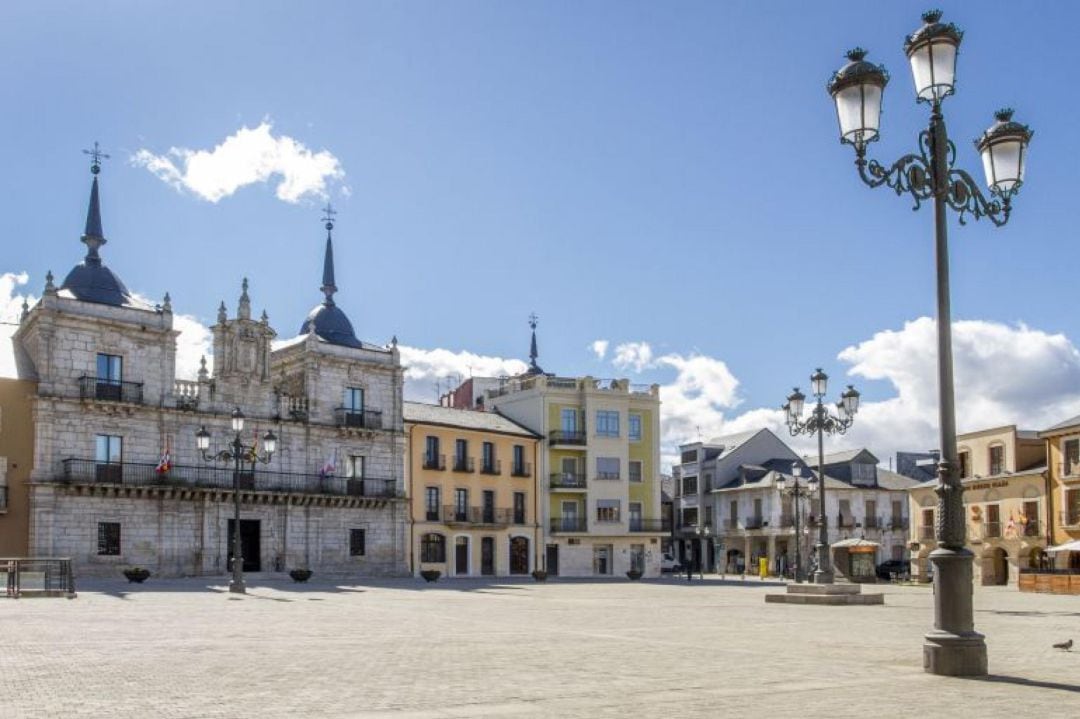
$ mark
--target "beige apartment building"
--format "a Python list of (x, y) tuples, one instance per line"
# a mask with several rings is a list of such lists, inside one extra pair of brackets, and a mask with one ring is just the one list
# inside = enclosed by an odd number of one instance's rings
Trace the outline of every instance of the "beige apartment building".
[[(1012, 425), (962, 434), (956, 438), (963, 486), (968, 548), (975, 554), (974, 574), (976, 583), (983, 585), (1017, 585), (1020, 570), (1045, 566), (1048, 560), (1045, 550), (1050, 542), (1047, 460), (1046, 445), (1037, 432), (1019, 429)], [(916, 485), (909, 491), (912, 521), (911, 540), (913, 578), (926, 582), (931, 580), (929, 554), (935, 548), (934, 531), (937, 510), (936, 479)]]
[(33, 411), (33, 401), (36, 394), (36, 384), (30, 380), (0, 379), (0, 557), (22, 557), (27, 555), (29, 530), (29, 479), (33, 466), (34, 438)]

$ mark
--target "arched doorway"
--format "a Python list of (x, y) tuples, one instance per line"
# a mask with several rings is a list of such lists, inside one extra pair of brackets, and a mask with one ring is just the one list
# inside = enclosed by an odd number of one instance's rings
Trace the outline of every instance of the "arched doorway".
[(529, 573), (529, 540), (525, 537), (517, 536), (510, 539), (510, 574), (515, 575), (524, 575)]
[(1004, 585), (1008, 585), (1008, 556), (1005, 550), (999, 547), (990, 548), (984, 555), (983, 568), (984, 574), (982, 584), (985, 586)]
[(1046, 570), (1052, 568), (1052, 563), (1048, 554), (1042, 547), (1034, 547), (1030, 549), (1028, 556), (1028, 567), (1032, 569), (1041, 570)]
[(731, 549), (727, 551), (726, 561), (726, 573), (737, 574), (742, 573), (745, 569), (745, 560), (741, 551), (737, 549)]

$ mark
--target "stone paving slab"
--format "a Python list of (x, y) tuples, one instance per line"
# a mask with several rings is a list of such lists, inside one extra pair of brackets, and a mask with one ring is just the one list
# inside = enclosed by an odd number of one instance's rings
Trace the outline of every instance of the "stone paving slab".
[(886, 605), (837, 607), (764, 604), (764, 594), (780, 587), (756, 581), (550, 581), (546, 583), (458, 580), (426, 585), (420, 580), (301, 585), (260, 579), (246, 597), (228, 595), (224, 579), (151, 581), (142, 586), (116, 582), (84, 583), (77, 599), (0, 600), (0, 718), (61, 717), (273, 718), (282, 717), (406, 717), (412, 719), (478, 717), (581, 717), (854, 716), (923, 717), (975, 715), (979, 717), (1080, 716), (1080, 652), (1053, 650), (1050, 644), (1072, 637), (1080, 643), (1080, 601), (1076, 597), (1019, 593), (1013, 588), (978, 588), (975, 598), (977, 627), (987, 634), (992, 680), (948, 679), (922, 673), (921, 638), (932, 620), (930, 588), (875, 586), (887, 594)]

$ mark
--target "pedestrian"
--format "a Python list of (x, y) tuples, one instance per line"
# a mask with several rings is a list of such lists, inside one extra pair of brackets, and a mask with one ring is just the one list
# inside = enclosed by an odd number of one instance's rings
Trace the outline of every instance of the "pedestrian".
[(693, 564), (690, 558), (688, 556), (686, 560), (686, 565), (687, 581), (689, 582), (692, 580)]

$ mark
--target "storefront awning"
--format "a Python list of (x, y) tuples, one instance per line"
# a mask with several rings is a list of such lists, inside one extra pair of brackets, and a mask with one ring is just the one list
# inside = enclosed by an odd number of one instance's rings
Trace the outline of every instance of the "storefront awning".
[(1063, 544), (1047, 548), (1045, 551), (1048, 553), (1054, 553), (1064, 551), (1073, 551), (1080, 552), (1080, 540), (1075, 540)]
[(861, 538), (848, 538), (831, 544), (831, 549), (846, 549), (850, 552), (872, 552), (881, 547), (879, 543)]

